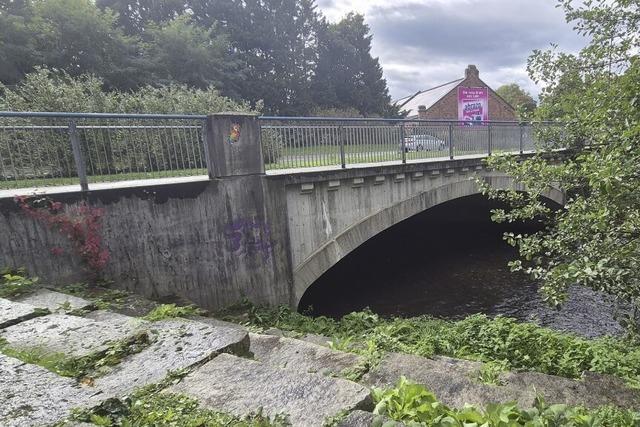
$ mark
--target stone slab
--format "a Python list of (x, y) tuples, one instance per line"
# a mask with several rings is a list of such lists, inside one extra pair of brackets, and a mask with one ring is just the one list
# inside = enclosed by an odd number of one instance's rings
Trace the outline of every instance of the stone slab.
[(246, 331), (245, 327), (239, 324), (221, 320), (215, 318), (202, 316), (192, 316), (187, 318), (190, 320), (197, 321), (203, 323), (205, 323), (211, 326), (218, 327), (223, 327), (242, 330)]
[(354, 367), (363, 361), (361, 357), (354, 354), (337, 351), (312, 343), (291, 338), (256, 334), (250, 333), (250, 351), (257, 361), (296, 372), (311, 373), (318, 373), (324, 375), (337, 375), (346, 370)]
[(85, 318), (126, 328), (148, 328), (152, 323), (143, 319), (105, 310), (96, 310), (88, 313), (83, 316)]
[(150, 337), (153, 341), (151, 345), (139, 353), (128, 356), (117, 365), (107, 374), (94, 380), (93, 386), (105, 398), (127, 394), (139, 387), (158, 382), (165, 378), (169, 372), (187, 368), (208, 360), (219, 352), (226, 351), (235, 352), (239, 354), (247, 354), (249, 349), (249, 339), (246, 332), (235, 328), (215, 327), (203, 323), (181, 319), (149, 322), (148, 326)]
[(71, 295), (66, 294), (46, 289), (39, 289), (33, 293), (29, 294), (17, 299), (17, 301), (39, 308), (44, 308), (48, 309), (52, 312), (62, 312), (70, 310), (81, 309), (91, 306), (91, 301)]
[(0, 354), (0, 409), (0, 424), (4, 427), (23, 427), (51, 425), (69, 416), (73, 408), (87, 406), (91, 406), (95, 401), (91, 391), (78, 386), (75, 380), (57, 375), (39, 366), (24, 363), (16, 359)]
[(482, 364), (476, 362), (440, 357), (431, 359), (407, 354), (389, 353), (377, 367), (363, 377), (363, 383), (371, 386), (386, 387), (393, 386), (401, 376), (423, 385), (430, 390), (445, 404), (452, 407), (461, 408), (466, 404), (484, 407), (490, 403), (514, 401), (522, 408), (532, 407), (537, 395), (542, 395), (548, 404), (562, 403), (574, 406), (579, 405), (594, 407), (610, 404), (631, 409), (640, 407), (640, 392), (627, 387), (620, 381), (608, 376), (597, 376), (587, 375), (584, 380), (576, 380), (533, 372), (508, 372), (500, 375), (501, 385), (493, 385), (481, 383), (475, 377)]
[(333, 340), (330, 338), (325, 336), (314, 334), (306, 334), (299, 339), (309, 342), (326, 347), (329, 347), (329, 343)]
[(59, 314), (52, 314), (45, 316), (34, 318), (2, 330), (0, 336), (5, 339), (11, 347), (24, 349), (37, 348), (49, 353), (61, 353), (69, 357), (82, 357), (92, 353), (106, 350), (113, 342), (130, 337), (142, 331), (133, 325), (117, 324), (97, 321), (89, 318)]
[(391, 420), (385, 416), (373, 414), (373, 413), (360, 410), (357, 410), (352, 412), (338, 423), (336, 427), (370, 427), (374, 426), (395, 427), (404, 427), (405, 424)]
[(199, 400), (203, 406), (241, 416), (255, 412), (262, 408), (264, 415), (287, 414), (292, 425), (306, 427), (322, 426), (325, 419), (334, 416), (340, 412), (356, 409), (369, 409), (371, 405), (369, 389), (357, 384), (343, 379), (326, 377), (314, 374), (302, 374), (280, 369), (273, 366), (227, 354), (221, 354), (191, 373), (179, 383), (171, 387), (166, 391), (187, 395)]
[(0, 329), (16, 324), (34, 317), (38, 314), (34, 313), (35, 307), (30, 305), (8, 300), (6, 299), (0, 298)]

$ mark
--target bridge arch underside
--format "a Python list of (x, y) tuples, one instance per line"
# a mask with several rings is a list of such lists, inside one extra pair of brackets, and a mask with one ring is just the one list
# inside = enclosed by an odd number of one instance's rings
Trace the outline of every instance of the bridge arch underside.
[[(480, 194), (479, 186), (472, 178), (441, 185), (414, 195), (385, 208), (381, 209), (357, 222), (338, 234), (315, 251), (299, 265), (294, 267), (294, 305), (297, 307), (308, 288), (321, 276), (338, 262), (365, 242), (391, 227), (411, 217), (434, 207), (453, 200), (469, 196)], [(526, 191), (526, 189), (511, 178), (503, 175), (486, 175), (482, 178), (498, 189), (514, 189), (518, 191)], [(565, 199), (562, 190), (552, 189), (542, 195), (548, 200), (560, 206), (564, 204)]]

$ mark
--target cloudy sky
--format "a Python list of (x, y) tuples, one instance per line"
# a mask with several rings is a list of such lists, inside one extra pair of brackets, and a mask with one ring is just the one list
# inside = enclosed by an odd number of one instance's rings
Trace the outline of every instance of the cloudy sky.
[(575, 51), (584, 45), (584, 40), (573, 32), (572, 25), (565, 22), (562, 10), (555, 8), (556, 0), (318, 0), (318, 6), (331, 22), (338, 20), (350, 11), (356, 11), (364, 14), (373, 34), (373, 55), (380, 58), (393, 100), (394, 99), (462, 77), (467, 64), (476, 64), (480, 72), (480, 76), (490, 87), (496, 88), (503, 84), (515, 82), (536, 97), (539, 89), (528, 77), (526, 70), (526, 60), (533, 49), (549, 47), (550, 43), (557, 43), (563, 51)]

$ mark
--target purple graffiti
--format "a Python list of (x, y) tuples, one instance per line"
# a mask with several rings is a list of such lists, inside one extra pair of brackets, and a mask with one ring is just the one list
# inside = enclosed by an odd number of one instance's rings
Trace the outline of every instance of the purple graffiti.
[(257, 255), (261, 256), (265, 261), (270, 258), (273, 250), (271, 239), (271, 232), (269, 227), (264, 220), (251, 218), (244, 218), (229, 223), (225, 228), (225, 236), (230, 246), (231, 252), (252, 257)]

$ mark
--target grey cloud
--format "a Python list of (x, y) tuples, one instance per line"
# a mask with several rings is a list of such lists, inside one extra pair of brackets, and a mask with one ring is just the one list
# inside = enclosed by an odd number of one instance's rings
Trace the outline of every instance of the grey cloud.
[(502, 84), (515, 81), (534, 93), (538, 90), (525, 74), (526, 60), (533, 49), (546, 48), (552, 43), (558, 43), (563, 50), (576, 51), (584, 44), (584, 40), (573, 32), (570, 25), (565, 23), (562, 11), (555, 8), (555, 0), (468, 0), (464, 2), (425, 2), (410, 4), (392, 4), (371, 8), (365, 16), (374, 36), (374, 53), (380, 57), (393, 97), (397, 98), (427, 87), (461, 77), (466, 64), (473, 63), (479, 67), (482, 78), (490, 84)]

